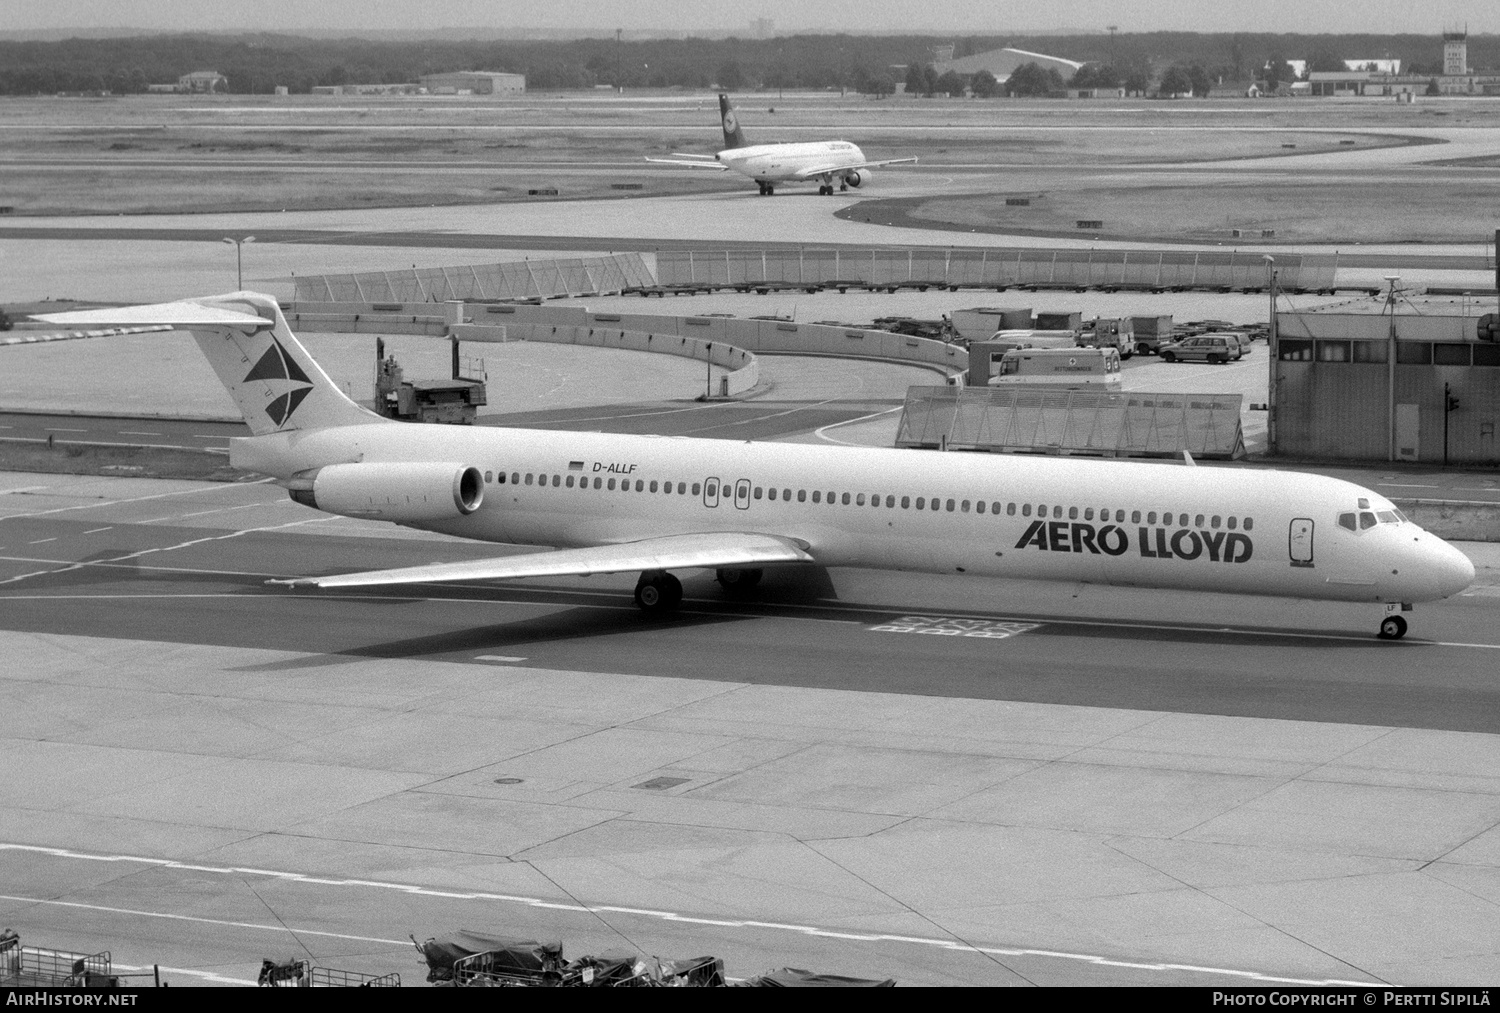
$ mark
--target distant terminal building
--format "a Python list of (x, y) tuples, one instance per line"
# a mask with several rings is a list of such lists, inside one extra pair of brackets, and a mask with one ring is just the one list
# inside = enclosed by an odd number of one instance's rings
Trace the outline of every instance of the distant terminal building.
[(186, 94), (201, 94), (224, 93), (229, 91), (229, 81), (223, 74), (213, 71), (197, 71), (182, 75), (175, 84), (148, 84), (147, 91), (151, 93)]
[(1043, 70), (1054, 69), (1065, 80), (1070, 78), (1084, 65), (1080, 62), (1012, 48), (1005, 48), (955, 59), (951, 57), (952, 47), (936, 47), (936, 49), (946, 49), (951, 58), (933, 62), (934, 70), (939, 75), (952, 71), (961, 75), (971, 75), (987, 70), (998, 82), (1003, 83), (1021, 66), (1030, 63), (1038, 64)]
[(467, 94), (482, 95), (520, 93), (525, 91), (526, 80), (524, 75), (502, 72), (458, 71), (424, 75), (420, 77), (421, 85), (431, 94)]
[(395, 84), (350, 84), (319, 86), (312, 87), (311, 93), (315, 95), (412, 95), (421, 94), (424, 90), (421, 85), (413, 83), (397, 83)]
[(1483, 464), (1500, 464), (1496, 427), (1500, 419), (1500, 317), (1494, 300), (1428, 298), (1401, 301), (1393, 317), (1385, 300), (1362, 301), (1302, 312), (1277, 312), (1276, 359), (1273, 365), (1275, 428), (1274, 454), (1342, 460), (1397, 460)]

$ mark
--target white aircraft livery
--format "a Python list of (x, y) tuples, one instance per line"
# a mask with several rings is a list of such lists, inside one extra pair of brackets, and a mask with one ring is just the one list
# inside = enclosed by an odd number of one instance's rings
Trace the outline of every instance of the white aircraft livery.
[(763, 196), (773, 195), (777, 184), (819, 182), (819, 194), (832, 195), (838, 189), (858, 188), (870, 181), (872, 167), (917, 162), (916, 157), (870, 161), (858, 146), (848, 141), (783, 142), (751, 145), (746, 140), (728, 96), (720, 93), (719, 100), (725, 148), (714, 155), (675, 152), (671, 159), (647, 158), (647, 162), (742, 173), (756, 181)]
[(329, 588), (640, 571), (634, 599), (648, 613), (670, 612), (682, 599), (674, 569), (713, 568), (726, 590), (749, 591), (767, 567), (811, 564), (1280, 596), (1384, 604), (1379, 636), (1402, 637), (1410, 604), (1453, 596), (1471, 584), (1475, 568), (1465, 555), (1412, 522), (1379, 493), (1334, 478), (1287, 472), (1156, 463), (414, 424), (383, 419), (347, 398), (304, 350), (271, 295), (241, 292), (192, 301), (38, 316), (64, 325), (166, 325), (190, 331), (240, 409), (253, 435), (231, 440), (231, 465), (274, 477), (296, 501), (328, 513), (379, 520), (484, 541), (557, 547), (548, 551), (367, 572), (302, 576), (272, 583)]

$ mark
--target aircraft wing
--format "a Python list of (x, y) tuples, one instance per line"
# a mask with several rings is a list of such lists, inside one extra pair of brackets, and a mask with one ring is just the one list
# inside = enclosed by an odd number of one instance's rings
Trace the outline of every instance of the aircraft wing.
[(441, 563), (378, 571), (267, 581), (281, 586), (326, 588), (389, 585), (440, 581), (507, 579), (691, 568), (743, 568), (775, 563), (814, 562), (813, 557), (794, 539), (757, 533), (729, 532), (673, 535), (620, 544), (578, 549), (566, 549), (452, 563)]
[(713, 156), (685, 156), (681, 158), (662, 159), (647, 156), (645, 160), (651, 163), (673, 165), (692, 168), (703, 168), (726, 171), (729, 167), (717, 161), (709, 160)]
[(916, 157), (905, 158), (841, 163), (815, 166), (802, 169), (795, 174), (801, 179), (810, 179), (828, 173), (833, 173), (898, 164), (910, 164), (919, 161)]
[(186, 328), (195, 326), (252, 325), (257, 327), (272, 326), (275, 322), (250, 313), (187, 301), (178, 301), (170, 303), (33, 315), (33, 319), (58, 325), (99, 327), (110, 326), (158, 325)]

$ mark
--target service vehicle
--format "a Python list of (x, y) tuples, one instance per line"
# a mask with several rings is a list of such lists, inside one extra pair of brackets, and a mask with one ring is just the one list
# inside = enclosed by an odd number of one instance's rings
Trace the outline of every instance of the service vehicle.
[(1121, 382), (1120, 354), (1116, 348), (1064, 348), (1060, 349), (1026, 348), (1008, 351), (1002, 356), (997, 374), (988, 382), (992, 385), (1027, 384), (1061, 385), (1071, 387), (1119, 389)]
[(1184, 361), (1200, 361), (1217, 364), (1243, 358), (1243, 351), (1238, 340), (1234, 335), (1219, 333), (1190, 337), (1159, 347), (1158, 353), (1164, 362)]
[(1134, 338), (1130, 318), (1096, 318), (1091, 327), (1080, 332), (1075, 339), (1075, 344), (1080, 347), (1116, 347), (1122, 360), (1130, 358), (1135, 350)]

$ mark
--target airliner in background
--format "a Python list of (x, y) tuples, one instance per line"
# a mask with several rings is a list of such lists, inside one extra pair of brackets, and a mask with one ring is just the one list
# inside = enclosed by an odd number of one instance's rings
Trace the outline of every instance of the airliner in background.
[(191, 332), (243, 415), (253, 435), (230, 440), (232, 466), (274, 477), (298, 503), (333, 514), (379, 520), (478, 540), (557, 548), (471, 561), (342, 574), (297, 576), (271, 583), (322, 588), (640, 572), (634, 600), (649, 613), (670, 613), (681, 601), (680, 569), (712, 568), (726, 590), (748, 594), (768, 567), (810, 564), (1262, 595), (1384, 604), (1378, 635), (1391, 640), (1405, 635), (1410, 604), (1449, 597), (1470, 586), (1475, 568), (1464, 554), (1411, 522), (1379, 493), (1334, 478), (1288, 472), (1081, 459), (415, 424), (383, 419), (344, 396), (291, 332), (274, 297), (249, 291), (160, 305), (49, 314), (36, 319), (69, 326), (164, 325)]
[(819, 182), (819, 194), (829, 195), (852, 186), (857, 188), (869, 182), (872, 168), (889, 165), (916, 163), (916, 157), (870, 161), (856, 144), (843, 140), (749, 144), (737, 120), (737, 116), (727, 95), (719, 94), (719, 101), (725, 149), (713, 154), (676, 153), (669, 159), (646, 157), (648, 162), (722, 171), (735, 171), (756, 180), (762, 196), (773, 195), (777, 184)]

